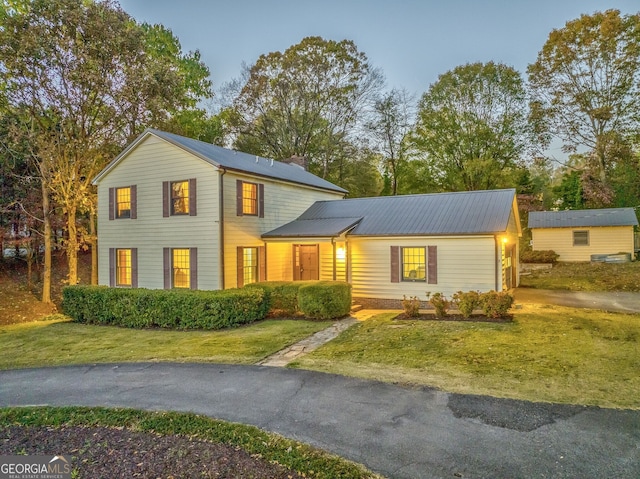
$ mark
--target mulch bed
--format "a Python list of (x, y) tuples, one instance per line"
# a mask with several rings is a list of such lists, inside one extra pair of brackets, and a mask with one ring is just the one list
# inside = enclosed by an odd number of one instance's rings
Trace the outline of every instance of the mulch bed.
[(437, 318), (434, 313), (421, 313), (417, 316), (411, 317), (404, 313), (401, 313), (393, 319), (396, 320), (417, 320), (440, 321), (450, 321), (473, 322), (481, 322), (504, 323), (512, 322), (514, 317), (510, 316), (499, 318), (494, 318), (481, 314), (473, 314), (468, 318), (463, 317), (462, 315), (449, 313), (443, 318)]
[(273, 464), (257, 456), (249, 454), (240, 448), (179, 436), (164, 436), (133, 431), (121, 428), (63, 426), (59, 427), (40, 427), (8, 426), (0, 429), (0, 454), (55, 455), (64, 455), (67, 459), (71, 458), (71, 468), (77, 470), (78, 478), (174, 478), (253, 478), (300, 479), (304, 477), (277, 464)]

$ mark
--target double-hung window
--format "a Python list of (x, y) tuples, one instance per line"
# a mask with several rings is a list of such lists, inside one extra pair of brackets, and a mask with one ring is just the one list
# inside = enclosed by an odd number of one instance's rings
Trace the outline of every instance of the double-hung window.
[(264, 218), (264, 184), (248, 182), (241, 180), (236, 181), (237, 216), (256, 216), (260, 218)]
[(197, 289), (197, 248), (163, 248), (164, 289), (171, 289), (176, 288), (185, 289)]
[(426, 271), (427, 267), (426, 260), (426, 247), (403, 247), (401, 256), (402, 260), (402, 281), (422, 282), (426, 282)]
[(118, 187), (109, 187), (109, 220), (124, 219), (137, 219), (137, 188), (135, 184), (130, 186)]
[(109, 248), (109, 284), (113, 287), (127, 287), (138, 288), (137, 248)]
[(170, 183), (171, 199), (171, 215), (189, 215), (189, 181), (176, 181)]

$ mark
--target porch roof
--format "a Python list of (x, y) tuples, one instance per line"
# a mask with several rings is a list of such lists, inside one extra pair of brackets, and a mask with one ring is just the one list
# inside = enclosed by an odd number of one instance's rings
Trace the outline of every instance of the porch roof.
[(285, 238), (290, 237), (294, 238), (303, 237), (337, 237), (357, 225), (362, 219), (362, 217), (344, 217), (340, 218), (299, 219), (298, 219), (273, 230), (263, 234), (262, 238), (266, 239)]

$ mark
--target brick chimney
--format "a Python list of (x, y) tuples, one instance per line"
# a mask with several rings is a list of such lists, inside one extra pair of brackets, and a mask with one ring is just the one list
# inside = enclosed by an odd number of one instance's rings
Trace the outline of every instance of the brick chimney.
[(294, 154), (290, 158), (279, 160), (284, 163), (297, 165), (306, 171), (308, 170), (308, 160), (307, 158), (303, 156), (299, 156)]

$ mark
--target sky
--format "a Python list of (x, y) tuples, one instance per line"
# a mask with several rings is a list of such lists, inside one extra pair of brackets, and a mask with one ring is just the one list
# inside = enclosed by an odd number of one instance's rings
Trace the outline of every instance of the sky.
[(199, 50), (211, 73), (214, 89), (240, 75), (243, 62), (251, 66), (260, 55), (275, 51), (283, 51), (310, 35), (338, 41), (345, 39), (353, 40), (360, 51), (365, 53), (372, 65), (381, 69), (386, 77), (388, 88), (404, 88), (419, 97), (437, 80), (439, 75), (466, 63), (495, 61), (512, 66), (525, 75), (528, 64), (533, 63), (552, 29), (562, 28), (566, 22), (577, 18), (581, 15), (614, 8), (628, 14), (640, 12), (640, 1), (634, 0), (398, 0), (119, 0), (122, 8), (140, 22), (159, 23), (172, 30), (179, 39), (184, 51)]

